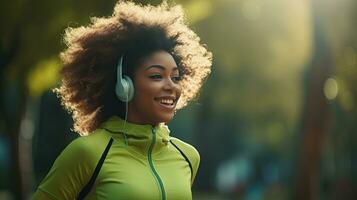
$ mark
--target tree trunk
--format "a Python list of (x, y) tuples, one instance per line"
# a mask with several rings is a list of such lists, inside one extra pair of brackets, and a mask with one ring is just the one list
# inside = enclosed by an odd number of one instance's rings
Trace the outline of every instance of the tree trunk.
[(323, 90), (325, 80), (329, 77), (331, 69), (330, 53), (325, 36), (325, 32), (321, 26), (321, 17), (317, 12), (317, 4), (312, 1), (312, 7), (314, 27), (314, 49), (312, 59), (304, 80), (305, 87), (305, 101), (304, 110), (302, 115), (301, 138), (298, 155), (298, 163), (295, 193), (295, 198), (299, 200), (307, 200), (314, 199), (317, 197), (319, 174), (319, 166), (321, 154), (322, 143), (327, 130), (329, 115), (329, 110), (328, 101), (325, 97)]

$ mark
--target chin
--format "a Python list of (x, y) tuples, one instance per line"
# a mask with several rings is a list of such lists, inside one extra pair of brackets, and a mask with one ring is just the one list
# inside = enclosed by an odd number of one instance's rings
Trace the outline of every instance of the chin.
[(173, 119), (174, 115), (175, 114), (165, 114), (167, 115), (162, 115), (158, 118), (160, 119), (159, 122), (160, 123), (166, 123), (164, 124), (168, 123)]

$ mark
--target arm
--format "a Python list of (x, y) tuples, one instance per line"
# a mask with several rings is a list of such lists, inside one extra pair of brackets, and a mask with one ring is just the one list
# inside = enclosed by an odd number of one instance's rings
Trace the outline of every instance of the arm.
[(37, 190), (32, 198), (34, 200), (42, 200), (51, 199), (56, 200), (75, 199), (79, 192), (82, 188), (88, 181), (90, 177), (93, 170), (93, 157), (97, 157), (91, 151), (90, 145), (88, 145), (85, 138), (81, 137), (69, 144), (56, 160), (53, 165), (48, 174), (40, 184)]
[(173, 137), (171, 137), (171, 141), (175, 147), (176, 148), (178, 148), (181, 153), (186, 158), (189, 163), (192, 172), (191, 177), (191, 186), (192, 186), (199, 167), (200, 160), (200, 156), (198, 152), (193, 146), (178, 139)]

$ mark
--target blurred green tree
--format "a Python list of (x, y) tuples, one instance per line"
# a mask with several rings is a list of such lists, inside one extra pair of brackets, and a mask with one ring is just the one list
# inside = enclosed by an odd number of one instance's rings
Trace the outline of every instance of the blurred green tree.
[(2, 128), (6, 137), (10, 138), (11, 146), (11, 171), (7, 181), (10, 185), (11, 192), (15, 195), (15, 199), (26, 199), (30, 189), (29, 177), (24, 177), (24, 173), (20, 170), (27, 165), (20, 162), (19, 154), (26, 154), (27, 152), (19, 152), (19, 144), (20, 128), (23, 121), (29, 99), (40, 96), (46, 89), (54, 86), (57, 81), (56, 73), (60, 65), (57, 54), (65, 47), (61, 42), (61, 37), (66, 26), (78, 26), (78, 24), (85, 24), (89, 22), (88, 16), (104, 15), (110, 13), (114, 5), (114, 1), (107, 1), (105, 4), (100, 1), (70, 1), (66, 0), (62, 1), (22, 1), (16, 0), (11, 2), (5, 1), (1, 1), (0, 6), (0, 15), (2, 27), (0, 30), (0, 79), (1, 83), (0, 88), (0, 119)]

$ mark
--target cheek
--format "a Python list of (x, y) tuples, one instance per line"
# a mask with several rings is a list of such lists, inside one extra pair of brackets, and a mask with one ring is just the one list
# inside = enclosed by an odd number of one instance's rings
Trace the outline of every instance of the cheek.
[(135, 95), (134, 95), (137, 100), (142, 102), (145, 103), (149, 100), (153, 100), (154, 99), (159, 87), (156, 85), (151, 83), (147, 84), (149, 83), (144, 84), (146, 83), (142, 84), (138, 84), (135, 89)]
[(176, 90), (176, 94), (179, 99), (180, 95), (181, 97), (182, 89), (181, 85), (178, 85)]

